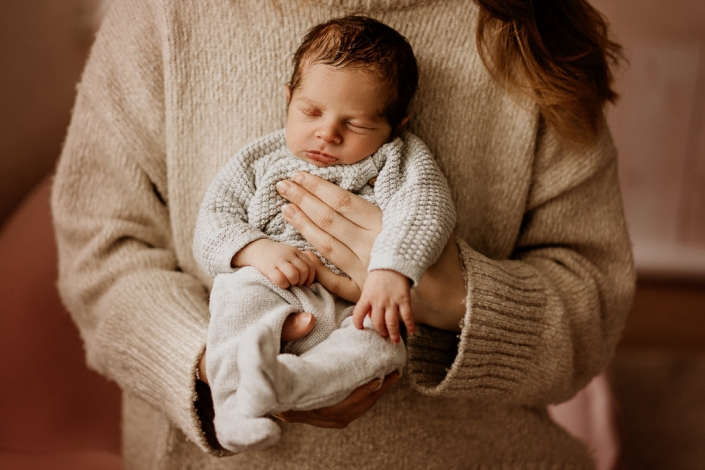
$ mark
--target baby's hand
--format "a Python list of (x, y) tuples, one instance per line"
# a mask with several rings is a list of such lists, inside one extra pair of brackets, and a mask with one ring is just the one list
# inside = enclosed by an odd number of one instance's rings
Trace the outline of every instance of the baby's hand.
[(232, 263), (234, 267), (251, 266), (255, 268), (279, 287), (283, 289), (296, 285), (303, 285), (310, 286), (315, 276), (315, 268), (313, 263), (305, 253), (292, 246), (266, 239), (260, 239), (248, 244), (233, 257)]
[(375, 330), (384, 337), (388, 336), (395, 345), (400, 342), (399, 325), (399, 318), (401, 317), (409, 334), (413, 334), (415, 327), (411, 312), (409, 279), (405, 276), (390, 270), (372, 270), (367, 277), (360, 298), (353, 311), (353, 323), (359, 329), (363, 329), (364, 316), (370, 316)]

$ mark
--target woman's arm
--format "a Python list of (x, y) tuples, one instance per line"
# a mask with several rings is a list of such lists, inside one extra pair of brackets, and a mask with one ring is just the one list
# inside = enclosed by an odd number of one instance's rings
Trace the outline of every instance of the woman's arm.
[(205, 449), (210, 449), (194, 405), (196, 368), (204, 348), (208, 321), (208, 293), (202, 284), (191, 276), (180, 271), (172, 240), (166, 172), (164, 83), (158, 2), (124, 0), (113, 5), (97, 38), (80, 85), (71, 123), (55, 179), (52, 202), (59, 252), (61, 295), (81, 332), (90, 366), (119, 384), (124, 392), (138, 397), (160, 410), (192, 440)]
[[(542, 404), (562, 401), (570, 397), (603, 368), (611, 356), (622, 329), (633, 291), (635, 278), (616, 171), (616, 155), (607, 128), (603, 129), (599, 140), (592, 148), (565, 147), (552, 131), (542, 128), (538, 136), (531, 189), (521, 231), (510, 260), (491, 260), (460, 241), (461, 274), (429, 270), (426, 275), (440, 286), (445, 282), (454, 285), (462, 279), (467, 291), (460, 334), (435, 328), (419, 328), (419, 333), (408, 339), (409, 360), (406, 370), (414, 387), (426, 394), (437, 395), (470, 396), (477, 399), (500, 400), (518, 404)], [(341, 216), (350, 212), (349, 206), (340, 217), (328, 214), (314, 200), (344, 200), (321, 193), (321, 183), (306, 175), (283, 196), (300, 206), (291, 211), (288, 220), (315, 245), (325, 242), (333, 262), (345, 270), (344, 262), (355, 259), (348, 252), (359, 247), (354, 224), (342, 230), (336, 226)], [(455, 294), (440, 296), (430, 304), (440, 313), (457, 308), (460, 289), (450, 288)], [(458, 316), (445, 314), (441, 317), (449, 320)], [(444, 329), (456, 324), (448, 321)]]

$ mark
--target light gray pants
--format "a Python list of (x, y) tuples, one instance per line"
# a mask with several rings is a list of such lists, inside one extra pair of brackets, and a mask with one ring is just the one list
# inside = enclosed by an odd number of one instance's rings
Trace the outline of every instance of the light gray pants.
[[(234, 452), (259, 449), (274, 444), (280, 437), (280, 428), (267, 416), (284, 410), (310, 410), (339, 403), (358, 387), (402, 368), (407, 357), (403, 343), (395, 345), (375, 332), (367, 318), (363, 331), (355, 328), (352, 322), (353, 305), (331, 294), (316, 282), (310, 287), (279, 288), (254, 268), (244, 267), (234, 273), (223, 274), (216, 276), (210, 299), (211, 318), (208, 332), (206, 366), (214, 403), (216, 435), (222, 446)], [(286, 344), (283, 353), (279, 351), (282, 325), (289, 314), (303, 311), (312, 313), (317, 319), (313, 331), (304, 338)]]

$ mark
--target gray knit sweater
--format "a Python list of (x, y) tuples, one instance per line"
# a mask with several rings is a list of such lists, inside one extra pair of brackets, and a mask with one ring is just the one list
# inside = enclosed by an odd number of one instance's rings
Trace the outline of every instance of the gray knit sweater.
[(405, 275), (416, 284), (428, 267), (438, 259), (452, 231), (456, 218), (446, 181), (423, 142), (414, 135), (406, 133), (383, 146), (374, 154), (352, 165), (315, 166), (292, 155), (286, 145), (285, 130), (279, 130), (248, 144), (229, 161), (211, 184), (201, 207), (194, 237), (194, 256), (201, 266), (210, 276), (233, 271), (231, 260), (237, 252), (251, 242), (265, 237), (306, 250), (314, 251), (329, 268), (341, 274), (337, 268), (320, 255), (284, 218), (280, 209), (287, 201), (276, 192), (276, 183), (300, 171), (307, 171), (334, 183), (380, 206), (383, 211), (383, 227), (373, 246), (368, 269), (390, 269)]
[[(560, 140), (542, 121), (536, 105), (497, 86), (479, 59), (475, 43), (476, 5), (470, 0), (227, 0), (115, 0), (96, 40), (82, 80), (55, 180), (52, 202), (58, 241), (61, 295), (81, 332), (90, 366), (119, 384), (123, 391), (123, 451), (125, 468), (263, 469), (466, 468), (590, 468), (588, 450), (549, 420), (545, 404), (567, 400), (607, 364), (618, 342), (634, 287), (634, 273), (618, 183), (616, 152), (606, 127), (590, 147), (574, 147)], [(407, 36), (419, 62), (420, 86), (412, 106), (411, 131), (426, 143), (447, 178), (458, 217), (456, 229), (467, 290), (465, 317), (460, 334), (420, 326), (407, 343), (406, 375), (366, 414), (343, 430), (327, 430), (305, 425), (284, 425), (282, 441), (266, 451), (228, 457), (216, 444), (206, 412), (207, 393), (197, 393), (195, 371), (205, 345), (209, 317), (208, 291), (213, 279), (199, 267), (191, 252), (198, 209), (209, 184), (228, 159), (248, 142), (284, 126), (286, 101), (283, 87), (290, 73), (290, 56), (308, 28), (331, 17), (353, 12), (369, 13)]]

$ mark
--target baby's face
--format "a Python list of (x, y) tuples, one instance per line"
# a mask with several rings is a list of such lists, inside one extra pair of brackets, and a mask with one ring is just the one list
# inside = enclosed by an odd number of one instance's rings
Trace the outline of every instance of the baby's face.
[(304, 71), (301, 84), (291, 97), (287, 86), (287, 98), (290, 98), (287, 115), (286, 138), (288, 148), (297, 157), (314, 165), (322, 167), (339, 164), (353, 164), (373, 154), (376, 150), (390, 139), (392, 129), (383, 114), (383, 108), (387, 100), (387, 93), (381, 81), (369, 72), (356, 69), (339, 69), (321, 64), (313, 64)]

